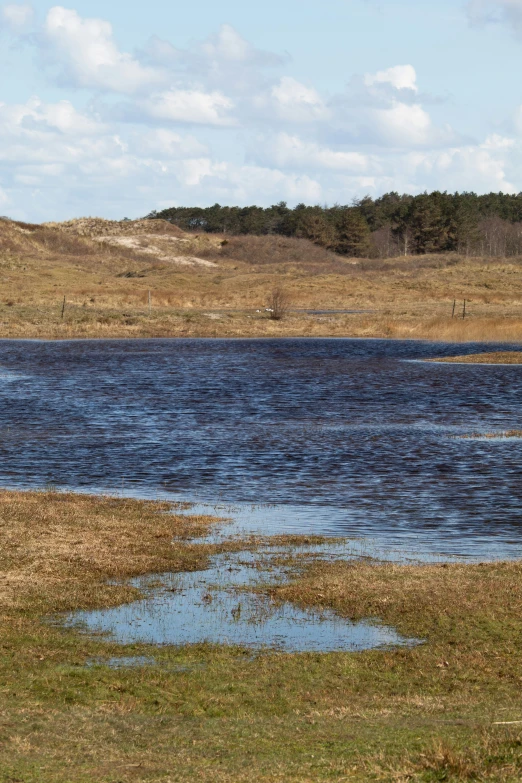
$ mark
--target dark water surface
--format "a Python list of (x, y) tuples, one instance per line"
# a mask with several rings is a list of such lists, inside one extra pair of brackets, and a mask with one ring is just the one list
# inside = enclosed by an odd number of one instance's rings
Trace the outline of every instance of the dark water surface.
[(138, 495), (236, 504), (236, 515), (270, 532), (303, 529), (325, 534), (363, 536), (390, 546), (415, 546), (425, 551), (480, 557), (518, 556), (522, 554), (522, 440), (458, 440), (457, 434), (522, 429), (522, 366), (447, 365), (422, 363), (423, 358), (521, 346), (463, 345), (402, 341), (330, 339), (243, 340), (35, 341), (0, 341), (0, 484), (8, 486), (44, 486), (126, 492)]

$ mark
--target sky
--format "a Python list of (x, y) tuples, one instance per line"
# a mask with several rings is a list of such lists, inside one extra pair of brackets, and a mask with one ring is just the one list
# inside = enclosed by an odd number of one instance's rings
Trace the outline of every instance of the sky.
[(169, 206), (246, 205), (351, 203), (355, 199), (393, 191), (416, 193), (433, 190), (517, 193), (522, 190), (522, 0), (267, 0), (255, 4), (237, 0), (201, 0), (197, 3), (123, 0), (74, 0), (63, 6), (43, 1), (0, 4), (0, 214), (34, 223), (90, 215), (115, 219), (140, 217)]

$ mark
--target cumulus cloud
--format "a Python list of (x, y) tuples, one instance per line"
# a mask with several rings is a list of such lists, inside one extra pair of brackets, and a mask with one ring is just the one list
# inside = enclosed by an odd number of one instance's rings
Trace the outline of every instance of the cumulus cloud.
[(156, 86), (165, 81), (166, 75), (159, 69), (143, 65), (129, 54), (119, 50), (114, 40), (111, 24), (105, 20), (94, 18), (83, 18), (75, 11), (57, 5), (48, 11), (40, 40), (49, 60), (59, 66), (61, 83), (67, 83), (77, 86), (124, 93), (134, 93)]
[(510, 139), (503, 139), (497, 135), (486, 139), (482, 144), (457, 147), (442, 151), (423, 154), (410, 153), (403, 161), (404, 171), (409, 173), (410, 177), (418, 183), (426, 182), (426, 188), (436, 189), (483, 192), (489, 191), (513, 193), (519, 192), (511, 179), (513, 175), (518, 179), (522, 171), (522, 145)]
[(396, 148), (438, 147), (451, 145), (458, 141), (457, 135), (449, 126), (437, 127), (424, 105), (424, 96), (419, 92), (415, 68), (410, 65), (399, 65), (374, 73), (368, 73), (361, 77), (354, 77), (349, 83), (344, 94), (334, 96), (329, 103), (333, 118), (330, 124), (329, 135), (339, 141)]
[(224, 62), (261, 67), (275, 67), (283, 64), (287, 59), (276, 54), (258, 49), (245, 39), (230, 24), (223, 24), (216, 34), (210, 36), (200, 44), (195, 47), (194, 52), (199, 52), (213, 65)]
[(522, 0), (470, 0), (466, 7), (468, 18), (471, 24), (484, 24), (499, 23), (504, 24), (510, 28), (518, 37), (522, 37)]
[(373, 168), (374, 164), (372, 157), (357, 151), (346, 151), (332, 149), (287, 133), (281, 132), (273, 139), (262, 145), (261, 151), (256, 151), (263, 159), (280, 168), (294, 168), (299, 170), (314, 169), (330, 170), (340, 172), (367, 173)]
[(77, 111), (70, 101), (64, 100), (53, 103), (45, 103), (36, 97), (32, 97), (26, 104), (10, 104), (0, 103), (0, 127), (4, 132), (21, 133), (36, 133), (57, 132), (63, 135), (91, 135), (102, 132), (104, 126), (95, 119)]
[(183, 136), (168, 129), (162, 128), (159, 128), (141, 133), (135, 133), (134, 136), (136, 147), (140, 149), (141, 153), (157, 158), (170, 160), (175, 159), (195, 159), (207, 156), (209, 152), (208, 147), (193, 136)]
[(262, 92), (254, 97), (252, 101), (254, 116), (263, 121), (281, 121), (291, 123), (311, 123), (326, 120), (329, 115), (329, 110), (319, 93), (313, 87), (307, 86), (292, 77), (284, 76), (269, 89)]
[(144, 60), (156, 66), (167, 68), (178, 77), (182, 76), (205, 84), (210, 89), (225, 89), (230, 94), (251, 94), (253, 90), (259, 89), (266, 84), (265, 70), (278, 68), (286, 63), (287, 58), (274, 53), (257, 49), (248, 41), (231, 25), (223, 24), (216, 33), (199, 42), (194, 42), (190, 47), (183, 49), (176, 48), (171, 43), (156, 36), (152, 36), (141, 53)]
[[(453, 130), (434, 121), (413, 64), (400, 64), (351, 78), (342, 94), (330, 96), (281, 71), (286, 59), (258, 49), (229, 25), (222, 25), (214, 34), (183, 49), (155, 36), (142, 48), (129, 53), (119, 48), (111, 25), (103, 19), (85, 18), (73, 10), (55, 5), (32, 37), (23, 33), (32, 22), (30, 6), (10, 5), (2, 9), (0, 22), (38, 48), (54, 86), (82, 88), (82, 93), (63, 92), (63, 100), (34, 98), (24, 103), (0, 104), (0, 205), (7, 202), (11, 213), (37, 221), (95, 212), (109, 216), (139, 215), (169, 204), (253, 203), (342, 201), (368, 192), (376, 195), (390, 189), (415, 192), (433, 188), (513, 191), (522, 174), (522, 109), (514, 116), (512, 135), (492, 135), (479, 144), (464, 140)], [(501, 21), (516, 26), (522, 0), (476, 1), (468, 5), (469, 18)]]
[(397, 90), (408, 89), (418, 93), (417, 81), (417, 77), (415, 69), (412, 65), (400, 65), (372, 74), (366, 74), (364, 77), (364, 82), (367, 87), (371, 87), (378, 84), (389, 84)]
[(36, 97), (23, 104), (0, 104), (0, 157), (5, 167), (17, 168), (32, 164), (60, 166), (69, 163), (76, 163), (89, 156), (95, 156), (117, 153), (117, 148), (108, 129), (96, 120), (79, 112), (67, 101), (46, 104)]
[(446, 144), (452, 140), (453, 136), (450, 128), (441, 129), (434, 126), (429, 115), (422, 106), (417, 104), (409, 105), (395, 100), (389, 107), (372, 111), (368, 119), (369, 123), (366, 127), (365, 131), (367, 138), (371, 138), (380, 143), (398, 147), (437, 146)]
[(234, 120), (230, 113), (233, 107), (232, 101), (220, 92), (207, 93), (199, 90), (174, 89), (153, 94), (150, 98), (138, 101), (137, 105), (139, 110), (145, 112), (148, 117), (169, 122), (224, 126), (233, 124)]
[(320, 183), (309, 176), (296, 173), (286, 173), (274, 168), (252, 165), (239, 165), (228, 162), (214, 162), (210, 160), (201, 161), (194, 165), (185, 166), (185, 183), (192, 185), (203, 185), (208, 192), (215, 194), (216, 200), (224, 200), (230, 203), (252, 203), (259, 200), (260, 193), (265, 203), (283, 200), (294, 201), (307, 201), (313, 203), (321, 200), (322, 190)]
[(33, 19), (34, 13), (32, 6), (27, 4), (6, 4), (0, 10), (0, 20), (4, 25), (16, 33), (23, 32), (29, 28)]

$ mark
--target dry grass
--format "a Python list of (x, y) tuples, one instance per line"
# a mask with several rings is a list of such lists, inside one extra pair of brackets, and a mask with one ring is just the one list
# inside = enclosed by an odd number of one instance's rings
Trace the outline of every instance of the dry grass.
[(499, 439), (522, 438), (522, 430), (513, 429), (511, 430), (500, 432), (474, 433), (463, 435), (457, 436), (458, 439)]
[[(522, 665), (522, 564), (516, 563), (425, 567), (313, 562), (305, 569), (298, 555), (296, 582), (271, 591), (275, 600), (289, 599), (307, 606), (330, 606), (345, 617), (377, 616), (409, 635), (428, 640), (421, 647), (326, 655), (248, 654), (236, 648), (197, 646), (159, 649), (142, 645), (120, 646), (102, 637), (90, 637), (43, 622), (40, 614), (75, 608), (109, 605), (132, 598), (136, 592), (119, 581), (143, 572), (203, 567), (213, 548), (190, 539), (208, 530), (211, 519), (166, 514), (166, 504), (55, 493), (0, 493), (0, 554), (2, 635), (0, 645), (0, 779), (8, 783), (109, 783), (139, 781), (226, 783), (301, 783), (305, 781), (519, 781), (522, 777), (522, 728), (509, 722), (522, 720), (520, 689)], [(139, 668), (112, 669), (102, 663), (114, 656), (149, 655), (156, 663)], [(101, 665), (85, 666), (94, 657)], [(284, 543), (304, 543), (290, 537)]]
[[(453, 739), (433, 738), (433, 746), (413, 751), (406, 749), (400, 760), (390, 758), (388, 751), (383, 752), (378, 780), (518, 780), (522, 778), (522, 714), (519, 697), (522, 652), (517, 640), (522, 632), (520, 609), (522, 602), (522, 562), (414, 566), (360, 563), (312, 564), (297, 582), (270, 590), (275, 599), (293, 601), (304, 607), (330, 607), (343, 616), (354, 620), (375, 617), (399, 629), (403, 634), (425, 639), (427, 644), (407, 652), (399, 651), (387, 655), (387, 665), (375, 654), (369, 655), (376, 683), (375, 688), (398, 719), (405, 710), (404, 695), (414, 713), (424, 713), (423, 721), (453, 725)], [(463, 745), (458, 737), (458, 726), (464, 726), (474, 739)], [(366, 767), (376, 773), (376, 758)]]
[(60, 611), (77, 607), (117, 603), (134, 592), (125, 587), (107, 584), (109, 580), (120, 580), (145, 573), (172, 570), (189, 570), (206, 566), (208, 552), (213, 548), (199, 546), (191, 540), (208, 532), (214, 518), (167, 514), (170, 508), (167, 503), (124, 500), (51, 492), (36, 493), (0, 491), (0, 610)]
[(314, 273), (346, 273), (355, 262), (340, 256), (312, 243), (307, 240), (274, 235), (264, 236), (246, 235), (242, 236), (219, 237), (219, 244), (211, 245), (202, 251), (202, 255), (219, 263), (224, 261), (240, 263), (247, 263), (254, 267), (274, 267), (279, 271), (283, 268), (289, 272)]
[(488, 364), (522, 364), (522, 352), (518, 351), (506, 351), (502, 352), (490, 352), (448, 357), (433, 359), (431, 361), (450, 363)]
[[(60, 337), (241, 336), (330, 336), (385, 337), (463, 341), (522, 341), (522, 265), (519, 259), (477, 259), (454, 256), (431, 256), (381, 261), (344, 259), (303, 240), (280, 237), (232, 237), (186, 234), (159, 221), (140, 221), (140, 225), (88, 219), (71, 225), (35, 226), (0, 221), (0, 337)], [(282, 322), (272, 322), (264, 310), (272, 289), (281, 287), (291, 296), (293, 309)], [(452, 318), (453, 300), (457, 299), (456, 316), (467, 298), (467, 318)], [(314, 314), (305, 310), (359, 310), (367, 312)], [(199, 266), (192, 258), (213, 262), (217, 267)], [(60, 318), (63, 296), (68, 301), (64, 321)], [(152, 318), (148, 313), (148, 291), (152, 298)]]

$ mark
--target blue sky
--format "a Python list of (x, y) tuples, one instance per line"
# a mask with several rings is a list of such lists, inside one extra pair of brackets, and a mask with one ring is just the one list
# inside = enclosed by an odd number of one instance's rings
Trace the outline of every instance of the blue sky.
[(430, 189), (521, 192), (522, 188), (522, 87), (519, 76), (522, 53), (522, 0), (321, 0), (266, 0), (260, 5), (230, 0), (200, 0), (199, 4), (81, 0), (62, 6), (39, 1), (0, 4), (0, 214), (39, 222), (91, 214), (114, 218), (135, 217), (171, 205), (300, 203), (350, 203), (353, 198), (390, 191), (419, 192)]

